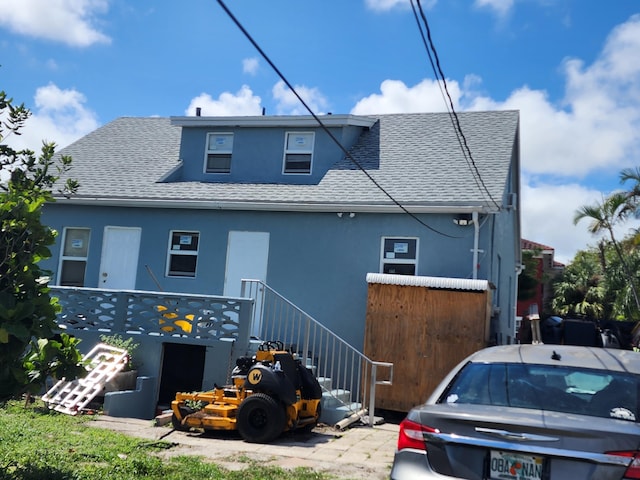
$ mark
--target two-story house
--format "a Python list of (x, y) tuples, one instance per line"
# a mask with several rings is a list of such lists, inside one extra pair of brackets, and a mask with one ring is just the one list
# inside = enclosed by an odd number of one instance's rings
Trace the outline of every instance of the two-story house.
[(320, 116), (321, 125), (311, 116), (117, 118), (59, 152), (74, 157), (70, 175), (81, 183), (77, 194), (45, 206), (43, 221), (60, 232), (45, 267), (55, 272), (51, 284), (112, 289), (176, 292), (239, 296), (241, 278), (261, 279), (357, 349), (362, 349), (367, 295), (367, 272), (488, 280), (493, 289), (492, 339), (499, 344), (513, 342), (517, 277), (520, 260), (519, 168), (519, 116), (518, 111), (458, 112), (462, 134), (455, 127), (457, 122), (447, 113)]

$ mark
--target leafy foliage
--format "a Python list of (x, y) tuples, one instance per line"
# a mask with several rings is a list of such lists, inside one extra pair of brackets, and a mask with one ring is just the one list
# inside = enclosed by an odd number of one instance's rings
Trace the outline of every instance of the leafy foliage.
[(86, 373), (82, 357), (77, 347), (80, 340), (63, 333), (51, 339), (41, 338), (32, 342), (30, 350), (23, 362), (23, 366), (27, 374), (29, 385), (28, 390), (33, 393), (37, 393), (49, 375), (56, 379), (83, 377)]
[[(29, 380), (21, 362), (32, 338), (52, 338), (59, 306), (49, 295), (47, 273), (37, 265), (43, 259), (50, 257), (49, 245), (53, 244), (57, 233), (41, 223), (41, 213), (43, 205), (54, 200), (52, 190), (62, 174), (66, 173), (71, 165), (71, 157), (55, 158), (55, 143), (44, 143), (38, 157), (31, 149), (15, 150), (5, 143), (8, 135), (18, 135), (30, 113), (23, 105), (15, 106), (5, 93), (0, 91), (0, 152), (0, 164), (2, 175), (0, 183), (0, 399), (8, 398), (22, 391)], [(78, 186), (74, 180), (66, 180), (60, 191), (66, 194), (72, 194)]]
[(535, 297), (536, 292), (539, 287), (540, 283), (536, 276), (537, 272), (537, 263), (535, 259), (535, 256), (538, 252), (528, 250), (522, 252), (522, 261), (524, 268), (522, 272), (518, 277), (518, 299), (519, 301), (531, 299)]
[(602, 283), (603, 271), (596, 250), (578, 252), (572, 263), (568, 265), (554, 284), (554, 297), (552, 301), (552, 307), (556, 314), (569, 317), (578, 318), (605, 319), (606, 309), (605, 303), (606, 293)]
[[(637, 285), (640, 285), (640, 235), (638, 231), (632, 232), (621, 240), (616, 237), (617, 226), (623, 223), (631, 217), (640, 218), (640, 168), (622, 170), (620, 176), (621, 182), (633, 182), (629, 190), (613, 192), (600, 203), (581, 207), (574, 215), (574, 224), (584, 220), (589, 220), (588, 230), (595, 235), (601, 235), (597, 247), (578, 252), (572, 262), (554, 284), (554, 295), (552, 306), (555, 313), (563, 316), (586, 317), (596, 320), (629, 320), (640, 322), (640, 302)], [(640, 339), (640, 323), (636, 327), (636, 340)]]
[(135, 356), (135, 353), (139, 345), (132, 337), (124, 338), (118, 334), (114, 334), (112, 335), (100, 335), (101, 341), (106, 344), (118, 348), (126, 350), (128, 354), (127, 369), (132, 370), (138, 367), (138, 363)]
[(638, 294), (636, 285), (637, 281), (635, 275), (626, 261), (620, 243), (616, 238), (614, 231), (616, 225), (626, 220), (632, 212), (637, 211), (638, 207), (632, 194), (616, 191), (611, 194), (607, 197), (599, 204), (581, 207), (576, 213), (574, 217), (574, 225), (583, 219), (588, 219), (590, 223), (588, 228), (591, 233), (596, 234), (603, 232), (608, 234), (610, 244), (617, 256), (618, 260), (626, 278), (627, 284), (633, 296), (635, 304), (636, 310), (640, 310), (640, 298)]

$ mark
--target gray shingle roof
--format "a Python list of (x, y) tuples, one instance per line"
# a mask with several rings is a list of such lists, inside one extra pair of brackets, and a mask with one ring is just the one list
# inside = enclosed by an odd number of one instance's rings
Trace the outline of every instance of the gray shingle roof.
[[(75, 142), (59, 153), (73, 156), (73, 167), (69, 175), (78, 180), (81, 186), (74, 201), (136, 202), (189, 203), (267, 205), (277, 208), (293, 205), (304, 207), (350, 205), (374, 209), (393, 205), (393, 201), (383, 192), (347, 157), (337, 162), (317, 185), (249, 184), (234, 184), (195, 182), (159, 182), (165, 175), (177, 166), (179, 161), (180, 127), (172, 126), (169, 118), (140, 118), (122, 117), (109, 123)], [(513, 155), (518, 152), (518, 111), (496, 112), (468, 112), (458, 113), (463, 132), (473, 156), (475, 167), (464, 157), (450, 117), (447, 113), (392, 114), (373, 116), (379, 120), (368, 132), (364, 133), (349, 153), (390, 196), (407, 207), (444, 207), (493, 205), (490, 196), (500, 203), (507, 184)], [(476, 179), (476, 168), (489, 193), (485, 192)]]

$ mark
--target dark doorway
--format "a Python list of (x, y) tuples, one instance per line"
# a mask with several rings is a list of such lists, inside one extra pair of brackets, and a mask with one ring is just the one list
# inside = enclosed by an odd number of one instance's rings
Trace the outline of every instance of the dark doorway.
[(202, 388), (206, 348), (205, 346), (170, 343), (165, 343), (163, 346), (163, 355), (162, 370), (158, 401), (160, 405), (168, 406), (175, 397), (176, 392), (187, 392), (200, 391)]

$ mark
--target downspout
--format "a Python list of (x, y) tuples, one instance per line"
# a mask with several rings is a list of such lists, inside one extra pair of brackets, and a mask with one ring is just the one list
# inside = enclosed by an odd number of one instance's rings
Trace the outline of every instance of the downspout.
[(473, 258), (473, 278), (474, 280), (478, 278), (478, 257), (479, 235), (480, 229), (478, 212), (473, 210), (472, 215), (472, 219), (474, 227), (474, 235)]

